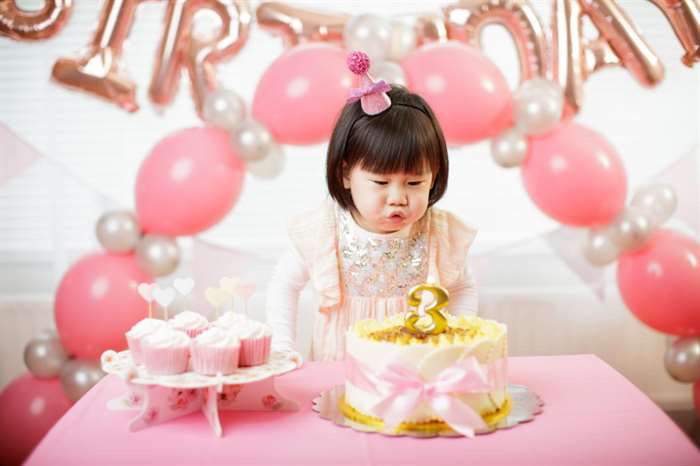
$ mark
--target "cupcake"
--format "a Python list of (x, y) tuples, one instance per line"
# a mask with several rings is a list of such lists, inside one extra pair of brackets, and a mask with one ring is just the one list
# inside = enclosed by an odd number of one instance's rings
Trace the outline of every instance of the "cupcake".
[(142, 354), (141, 341), (144, 337), (162, 328), (167, 327), (166, 322), (160, 319), (146, 318), (135, 324), (126, 334), (127, 341), (131, 356), (135, 364), (142, 364), (143, 360)]
[(191, 340), (185, 333), (166, 326), (144, 337), (141, 342), (143, 361), (148, 371), (153, 374), (158, 375), (169, 375), (182, 373), (187, 371), (190, 353)]
[(265, 364), (269, 361), (272, 332), (270, 327), (263, 323), (251, 320), (246, 321), (232, 329), (241, 341), (240, 357), (239, 362), (239, 366), (252, 366)]
[(192, 339), (209, 327), (209, 321), (202, 315), (193, 311), (185, 310), (176, 315), (171, 319), (168, 322), (171, 328), (185, 332)]
[(236, 313), (232, 311), (228, 311), (222, 315), (217, 319), (213, 323), (213, 325), (224, 329), (235, 329), (243, 324), (249, 320), (244, 314)]
[(233, 373), (239, 364), (240, 341), (236, 335), (232, 332), (218, 327), (210, 327), (195, 338), (192, 342), (191, 354), (192, 358), (192, 367), (195, 372), (206, 375), (215, 375), (219, 373), (226, 375)]

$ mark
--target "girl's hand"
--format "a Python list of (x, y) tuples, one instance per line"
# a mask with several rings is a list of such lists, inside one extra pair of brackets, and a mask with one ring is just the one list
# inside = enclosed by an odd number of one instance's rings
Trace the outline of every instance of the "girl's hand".
[(279, 352), (284, 354), (286, 358), (292, 361), (296, 364), (296, 368), (300, 368), (303, 364), (303, 358), (300, 353), (293, 349), (288, 347), (284, 347), (274, 348), (273, 346), (272, 351)]

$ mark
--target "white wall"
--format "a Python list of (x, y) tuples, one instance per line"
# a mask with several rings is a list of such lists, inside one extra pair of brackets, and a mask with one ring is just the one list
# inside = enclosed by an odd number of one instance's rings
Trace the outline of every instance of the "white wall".
[[(0, 314), (5, 320), (0, 337), (0, 383), (4, 383), (21, 370), (21, 349), (25, 341), (51, 321), (51, 295), (69, 263), (87, 251), (98, 247), (93, 235), (94, 222), (105, 209), (114, 207), (133, 208), (133, 184), (139, 165), (155, 142), (176, 129), (200, 124), (193, 109), (187, 81), (183, 80), (174, 104), (158, 110), (148, 101), (147, 90), (165, 8), (163, 1), (141, 4), (123, 56), (123, 67), (138, 85), (139, 112), (132, 115), (92, 97), (70, 91), (49, 81), (51, 66), (57, 58), (74, 54), (90, 40), (101, 2), (77, 1), (67, 26), (52, 39), (33, 43), (17, 43), (0, 37), (0, 121), (48, 157), (0, 188)], [(611, 273), (607, 272), (608, 297), (601, 303), (540, 241), (526, 242), (558, 226), (535, 208), (523, 189), (518, 170), (502, 170), (491, 161), (486, 143), (451, 149), (451, 186), (441, 205), (481, 229), (473, 254), (483, 259), (476, 271), (481, 285), (482, 313), (510, 324), (512, 354), (551, 354), (594, 352), (605, 359), (660, 402), (689, 405), (688, 388), (668, 380), (661, 363), (665, 338), (640, 325), (620, 302)], [(584, 106), (577, 121), (604, 134), (624, 159), (631, 191), (687, 153), (697, 151), (700, 126), (700, 66), (690, 70), (680, 63), (682, 49), (661, 13), (648, 2), (620, 1), (666, 66), (666, 78), (656, 89), (641, 88), (627, 72), (618, 68), (597, 73), (586, 82)], [(272, 258), (285, 244), (284, 225), (288, 215), (311, 206), (323, 197), (324, 144), (304, 147), (284, 147), (289, 160), (283, 175), (270, 182), (248, 177), (242, 196), (233, 210), (220, 224), (199, 236), (210, 243)], [(257, 81), (265, 69), (283, 50), (281, 41), (254, 25), (247, 45), (231, 61), (218, 67), (220, 79), (251, 103)], [(433, 2), (308, 2), (291, 2), (308, 8), (393, 15), (439, 10)], [(501, 68), (512, 85), (517, 81), (515, 55), (503, 30), (489, 27), (483, 40), (485, 51)], [(546, 25), (550, 19), (550, 1), (532, 1)], [(17, 3), (30, 6), (41, 2), (31, 0)], [(252, 303), (262, 304), (258, 293)], [(181, 242), (189, 252), (190, 241)]]

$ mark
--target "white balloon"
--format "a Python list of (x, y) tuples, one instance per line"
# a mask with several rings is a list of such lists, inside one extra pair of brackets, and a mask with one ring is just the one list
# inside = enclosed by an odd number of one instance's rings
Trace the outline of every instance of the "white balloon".
[(382, 79), (388, 83), (401, 85), (403, 86), (407, 86), (407, 81), (402, 67), (398, 63), (389, 61), (380, 61), (372, 64), (370, 71), (373, 77), (377, 80)]
[(372, 60), (382, 60), (388, 58), (392, 31), (392, 26), (390, 21), (381, 17), (370, 14), (362, 14), (351, 18), (346, 24), (343, 33), (344, 40), (347, 50), (352, 51), (358, 50), (367, 53)]
[(218, 89), (207, 94), (205, 100), (203, 108), (203, 116), (206, 121), (217, 126), (228, 129), (232, 129), (242, 121), (245, 117), (246, 112), (245, 103), (239, 95), (232, 91), (225, 89)]
[(388, 56), (389, 60), (398, 61), (416, 48), (417, 42), (417, 33), (413, 26), (404, 23), (399, 21), (391, 21), (391, 35), (389, 45)]
[(652, 228), (660, 225), (672, 216), (677, 206), (677, 197), (673, 187), (666, 185), (653, 185), (643, 187), (637, 190), (630, 204), (635, 207), (646, 216)]
[(557, 85), (544, 79), (536, 79), (526, 83), (514, 93), (514, 101), (516, 126), (527, 134), (543, 134), (550, 131), (559, 123), (564, 105), (563, 93)]
[(243, 160), (248, 162), (261, 160), (266, 157), (275, 145), (275, 142), (268, 130), (261, 124), (248, 118), (231, 131), (231, 141), (235, 151)]
[(613, 242), (611, 238), (610, 233), (607, 229), (589, 230), (586, 244), (584, 250), (584, 255), (591, 264), (598, 266), (604, 266), (616, 260), (619, 254), (619, 249)]
[(628, 251), (636, 249), (642, 245), (648, 237), (651, 231), (651, 227), (649, 221), (639, 210), (634, 207), (627, 207), (615, 220), (610, 227), (610, 237), (614, 244), (622, 251)]
[(517, 89), (517, 94), (522, 96), (543, 93), (554, 96), (562, 95), (563, 92), (559, 85), (553, 81), (542, 77), (536, 77), (523, 82)]
[(262, 179), (269, 179), (278, 176), (283, 170), (286, 164), (286, 158), (283, 151), (279, 146), (275, 145), (269, 152), (267, 156), (260, 160), (247, 163), (246, 166), (247, 170), (253, 175)]
[(510, 168), (520, 165), (525, 158), (527, 153), (527, 140), (521, 131), (516, 128), (512, 128), (503, 132), (491, 140), (491, 154), (495, 162), (499, 165), (505, 168)]

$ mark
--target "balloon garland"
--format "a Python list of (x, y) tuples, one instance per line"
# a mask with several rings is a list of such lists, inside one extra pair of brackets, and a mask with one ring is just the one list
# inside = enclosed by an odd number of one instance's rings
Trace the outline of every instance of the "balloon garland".
[[(279, 175), (285, 163), (280, 144), (309, 144), (327, 140), (334, 116), (344, 101), (350, 79), (344, 65), (345, 48), (365, 50), (373, 59), (373, 76), (407, 86), (425, 97), (441, 121), (449, 144), (458, 145), (490, 139), (493, 161), (505, 168), (520, 167), (527, 193), (543, 212), (560, 223), (590, 230), (582, 252), (591, 264), (604, 266), (617, 260), (617, 282), (625, 303), (642, 322), (659, 331), (678, 336), (665, 353), (666, 370), (678, 381), (695, 384), (696, 404), (700, 375), (700, 245), (695, 239), (661, 227), (674, 211), (677, 201), (673, 188), (663, 185), (641, 187), (626, 207), (627, 181), (621, 159), (612, 146), (594, 131), (572, 121), (583, 102), (585, 80), (605, 66), (622, 66), (643, 86), (656, 86), (664, 77), (663, 65), (621, 6), (614, 0), (552, 0), (551, 45), (547, 41), (545, 29), (528, 0), (462, 0), (443, 8), (441, 15), (423, 14), (400, 22), (369, 14), (354, 15), (317, 13), (275, 2), (262, 3), (255, 12), (259, 26), (282, 37), (289, 50), (273, 62), (260, 79), (249, 116), (239, 95), (215, 81), (215, 63), (232, 58), (247, 42), (252, 14), (245, 0), (170, 1), (148, 95), (156, 105), (168, 105), (182, 68), (189, 74), (196, 111), (210, 127), (185, 129), (161, 140), (144, 161), (136, 180), (136, 212), (107, 212), (97, 223), (97, 236), (106, 253), (83, 258), (66, 273), (57, 294), (57, 323), (79, 305), (82, 270), (87, 267), (111, 271), (107, 279), (118, 287), (173, 273), (181, 256), (174, 237), (195, 234), (218, 222), (239, 198), (245, 169), (263, 178)], [(96, 34), (83, 57), (58, 59), (51, 75), (60, 84), (97, 95), (131, 112), (138, 111), (134, 84), (119, 72), (121, 47), (135, 18), (139, 0), (107, 0), (103, 5)], [(11, 1), (0, 4), (0, 34), (16, 40), (46, 39), (60, 30), (70, 14), (71, 1), (52, 0), (39, 12), (23, 12)], [(683, 49), (682, 62), (689, 67), (700, 60), (700, 7), (696, 0), (647, 0), (662, 11)], [(520, 86), (512, 94), (498, 68), (478, 51), (481, 30), (490, 23), (502, 24), (513, 38), (520, 66)], [(215, 38), (198, 38), (191, 32), (195, 13), (202, 8), (215, 12), (222, 25)], [(581, 19), (587, 18), (599, 34), (594, 40), (584, 38)], [(60, 355), (55, 350), (38, 372), (53, 366)], [(124, 308), (118, 297), (108, 298), (105, 305)], [(296, 117), (300, 104), (306, 105), (304, 118)], [(58, 325), (64, 344), (72, 338)], [(188, 155), (197, 147), (197, 159)]]

